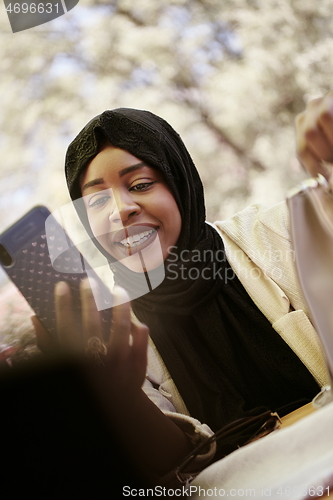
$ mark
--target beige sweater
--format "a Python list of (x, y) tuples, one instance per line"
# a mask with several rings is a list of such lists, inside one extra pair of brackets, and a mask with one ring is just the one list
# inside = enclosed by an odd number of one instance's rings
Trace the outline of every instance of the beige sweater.
[[(288, 209), (284, 202), (272, 207), (252, 205), (229, 219), (211, 225), (219, 231), (224, 242), (227, 259), (246, 290), (257, 306), (269, 320), (274, 328), (294, 351), (322, 387), (329, 381), (321, 346), (316, 333), (308, 317), (308, 312), (299, 289), (294, 263), (294, 254), (291, 247)], [(183, 401), (161, 358), (154, 345), (150, 342), (148, 356), (148, 365), (147, 376), (143, 389), (159, 408), (173, 419), (196, 443), (213, 433), (208, 426), (190, 417)], [(214, 444), (208, 453), (198, 458), (194, 466), (196, 471), (200, 471), (211, 459), (215, 451)]]

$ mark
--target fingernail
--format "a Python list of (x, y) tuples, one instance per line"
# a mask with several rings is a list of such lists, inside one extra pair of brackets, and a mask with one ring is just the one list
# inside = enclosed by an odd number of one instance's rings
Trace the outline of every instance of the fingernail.
[(55, 287), (55, 294), (59, 296), (63, 296), (69, 293), (69, 287), (67, 283), (65, 282), (58, 282)]
[(130, 302), (130, 299), (126, 291), (122, 287), (116, 286), (113, 289), (113, 306), (117, 306), (127, 302)]

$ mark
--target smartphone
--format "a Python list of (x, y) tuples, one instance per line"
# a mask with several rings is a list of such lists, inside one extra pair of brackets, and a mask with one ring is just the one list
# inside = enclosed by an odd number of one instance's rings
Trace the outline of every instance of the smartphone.
[(43, 206), (36, 206), (0, 235), (0, 263), (6, 273), (24, 297), (51, 335), (55, 337), (57, 332), (54, 290), (56, 283), (60, 281), (66, 281), (70, 286), (76, 323), (80, 326), (82, 319), (79, 287), (82, 280), (88, 277), (89, 281), (94, 280), (93, 295), (99, 294), (99, 304), (104, 303), (99, 307), (103, 334), (105, 341), (109, 337), (111, 318), (112, 297), (111, 292), (94, 271), (47, 208)]

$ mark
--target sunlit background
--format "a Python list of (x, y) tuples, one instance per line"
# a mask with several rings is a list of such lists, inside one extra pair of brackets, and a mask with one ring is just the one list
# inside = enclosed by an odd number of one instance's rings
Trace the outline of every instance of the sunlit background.
[[(63, 171), (64, 156), (68, 144), (90, 119), (104, 110), (119, 107), (131, 107), (149, 110), (162, 116), (181, 134), (202, 176), (206, 192), (207, 219), (211, 221), (227, 217), (251, 203), (276, 203), (283, 199), (288, 189), (298, 183), (304, 175), (294, 154), (294, 119), (309, 99), (325, 93), (331, 87), (333, 63), (333, 21), (331, 0), (193, 0), (148, 0), (98, 1), (80, 0), (79, 4), (69, 13), (44, 25), (18, 33), (12, 34), (3, 1), (0, 5), (0, 85), (1, 93), (0, 138), (1, 163), (0, 174), (0, 232), (35, 204), (46, 204), (52, 211), (69, 201)], [(3, 309), (2, 332), (13, 328), (13, 310)]]

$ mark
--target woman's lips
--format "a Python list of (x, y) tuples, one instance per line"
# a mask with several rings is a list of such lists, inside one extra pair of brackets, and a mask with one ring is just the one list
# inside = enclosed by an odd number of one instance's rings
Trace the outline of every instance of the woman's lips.
[(131, 226), (122, 230), (117, 232), (112, 239), (112, 246), (118, 254), (120, 252), (122, 256), (127, 257), (145, 249), (147, 247), (156, 239), (157, 234), (158, 226), (146, 225), (139, 225), (135, 226)]
[(154, 230), (152, 229), (142, 232), (141, 232), (132, 236), (129, 236), (120, 241), (119, 243), (123, 245), (128, 247), (131, 246), (137, 246), (141, 244), (148, 239), (152, 234)]

